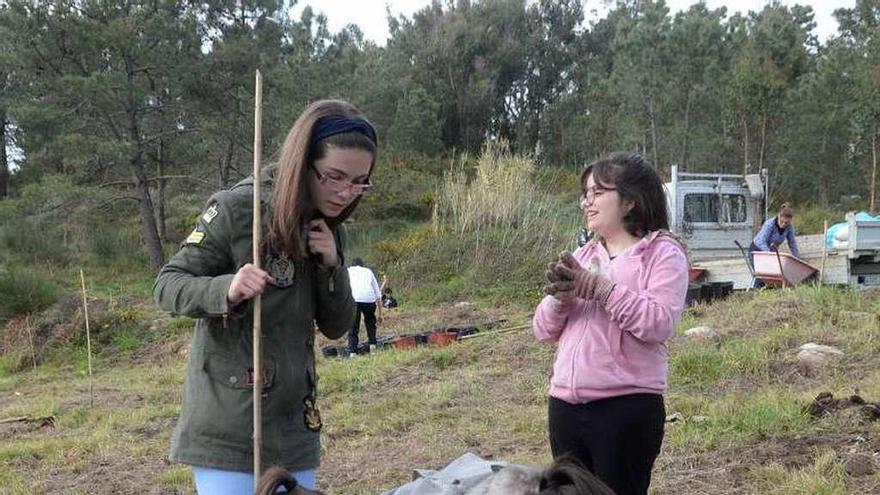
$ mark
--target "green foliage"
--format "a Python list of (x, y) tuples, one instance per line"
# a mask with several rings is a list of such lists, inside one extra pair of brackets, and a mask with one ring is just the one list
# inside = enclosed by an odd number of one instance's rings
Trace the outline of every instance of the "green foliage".
[(45, 262), (57, 264), (64, 264), (72, 258), (74, 253), (72, 244), (82, 224), (78, 213), (84, 213), (82, 207), (91, 195), (89, 190), (75, 185), (71, 177), (60, 175), (47, 175), (42, 177), (39, 182), (27, 185), (22, 191), (20, 197), (0, 202), (0, 215), (5, 221), (0, 226), (0, 244), (6, 257), (14, 256), (23, 260), (36, 263)]
[(795, 206), (795, 211), (796, 215), (794, 219), (795, 224), (798, 234), (823, 234), (824, 222), (827, 221), (829, 227), (836, 223), (844, 222), (846, 212), (828, 207), (823, 207), (819, 205), (808, 205), (801, 207)]
[(429, 154), (436, 154), (441, 148), (439, 118), (440, 105), (421, 87), (416, 87), (407, 91), (397, 105), (393, 120), (393, 124), (389, 130), (390, 144), (397, 149), (413, 151)]
[(434, 198), (435, 188), (444, 163), (442, 157), (429, 157), (420, 153), (402, 152), (391, 152), (388, 157), (383, 156), (373, 175), (374, 190), (363, 199), (356, 212), (356, 220), (409, 221), (429, 219)]
[(184, 332), (188, 332), (194, 329), (196, 324), (196, 320), (188, 317), (183, 316), (179, 316), (174, 318), (168, 323), (167, 328), (173, 333)]
[(94, 225), (91, 231), (87, 248), (90, 259), (99, 265), (113, 265), (125, 267), (130, 270), (133, 266), (144, 267), (148, 266), (148, 262), (139, 233), (139, 223), (128, 223), (108, 219)]
[[(811, 8), (770, 3), (755, 13), (731, 15), (700, 3), (675, 14), (662, 2), (616, 2), (605, 17), (585, 26), (583, 2), (435, 2), (411, 16), (389, 18), (390, 38), (383, 47), (367, 41), (355, 25), (331, 33), (326, 19), (306, 7), (298, 20), (289, 17), (282, 2), (192, 2), (51, 4), (13, 0), (0, 9), (0, 58), (2, 62), (0, 108), (24, 160), (10, 181), (12, 197), (27, 195), (26, 188), (50, 173), (68, 177), (71, 185), (103, 183), (104, 188), (80, 191), (112, 212), (97, 223), (123, 219), (142, 240), (155, 266), (162, 256), (153, 217), (168, 225), (167, 242), (180, 242), (211, 188), (228, 186), (249, 173), (253, 74), (259, 66), (264, 76), (263, 132), (266, 161), (273, 160), (298, 114), (313, 100), (330, 97), (354, 101), (378, 127), (381, 145), (376, 194), (364, 201), (360, 219), (424, 220), (434, 204), (437, 178), (450, 163), (440, 158), (478, 152), (487, 141), (507, 140), (514, 151), (533, 154), (536, 166), (578, 166), (616, 149), (639, 151), (663, 170), (673, 162), (690, 171), (733, 171), (770, 169), (775, 197), (833, 206), (841, 195), (858, 195), (867, 208), (880, 134), (880, 92), (876, 77), (880, 54), (877, 12), (868, 1), (838, 11), (839, 34), (820, 46), (814, 38)], [(130, 242), (97, 230), (94, 241), (84, 241), (76, 226), (54, 210), (45, 221), (3, 208), (2, 245), (35, 261), (68, 262), (90, 250), (100, 259), (118, 258)], [(66, 205), (47, 194), (45, 205)], [(416, 162), (432, 162), (430, 170)]]
[(140, 336), (133, 330), (129, 328), (124, 328), (114, 336), (113, 342), (117, 350), (124, 355), (130, 354), (140, 346), (141, 340)]
[(60, 296), (60, 290), (49, 279), (46, 272), (30, 268), (9, 266), (5, 271), (0, 271), (0, 319), (4, 319), (14, 315), (38, 312), (54, 304)]

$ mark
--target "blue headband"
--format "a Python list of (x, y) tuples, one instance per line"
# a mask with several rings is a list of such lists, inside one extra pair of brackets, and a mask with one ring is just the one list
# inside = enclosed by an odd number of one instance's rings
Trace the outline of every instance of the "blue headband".
[(313, 129), (313, 133), (311, 142), (315, 144), (328, 137), (339, 134), (351, 132), (356, 132), (366, 137), (376, 146), (377, 140), (374, 128), (365, 120), (358, 118), (352, 118), (340, 116), (326, 116), (318, 119)]

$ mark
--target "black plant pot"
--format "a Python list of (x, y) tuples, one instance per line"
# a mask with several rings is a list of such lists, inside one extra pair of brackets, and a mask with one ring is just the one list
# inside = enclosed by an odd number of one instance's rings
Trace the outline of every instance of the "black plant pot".
[(686, 296), (686, 306), (692, 306), (700, 302), (701, 298), (701, 292), (702, 286), (698, 282), (689, 284)]

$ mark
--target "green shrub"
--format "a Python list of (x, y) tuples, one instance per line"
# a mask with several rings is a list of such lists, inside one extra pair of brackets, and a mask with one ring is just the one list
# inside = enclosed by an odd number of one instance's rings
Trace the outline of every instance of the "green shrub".
[[(831, 208), (814, 205), (808, 205), (800, 207), (795, 204), (795, 212), (794, 223), (798, 234), (819, 234), (823, 233), (823, 229), (824, 221), (828, 220), (828, 226), (845, 221), (845, 212), (835, 210)], [(776, 213), (772, 210), (768, 214), (773, 215)]]
[(7, 318), (16, 314), (24, 314), (38, 312), (50, 306), (58, 300), (60, 293), (59, 289), (48, 279), (46, 273), (27, 268), (17, 267), (9, 267), (8, 271), (0, 273), (0, 318)]
[(83, 253), (94, 252), (101, 258), (110, 254), (138, 252), (142, 249), (133, 249), (129, 234), (139, 229), (117, 229), (112, 221), (117, 218), (124, 218), (126, 222), (136, 214), (131, 203), (113, 203), (107, 190), (74, 184), (72, 177), (48, 175), (24, 187), (21, 196), (0, 203), (0, 217), (6, 220), (0, 228), (0, 252), (10, 255), (9, 259), (41, 264), (66, 265), (74, 261)]
[[(0, 245), (5, 253), (16, 255), (19, 260), (34, 263), (49, 263), (62, 265), (68, 263), (72, 255), (69, 245), (65, 240), (65, 233), (60, 226), (30, 221), (22, 217), (9, 219), (0, 229)], [(9, 218), (7, 213), (0, 212), (3, 215)]]
[(129, 267), (133, 265), (144, 266), (148, 261), (142, 245), (140, 229), (140, 222), (134, 225), (111, 221), (113, 220), (108, 218), (90, 228), (92, 233), (89, 237), (88, 247), (89, 257), (99, 264), (104, 265), (120, 265)]
[(425, 220), (429, 218), (434, 201), (434, 190), (440, 177), (439, 166), (440, 162), (438, 158), (429, 158), (416, 154), (405, 155), (400, 153), (384, 159), (377, 167), (372, 179), (374, 184), (373, 192), (365, 197), (359, 206), (356, 215), (359, 221), (376, 221), (392, 219), (408, 221)]
[(139, 347), (141, 343), (141, 339), (136, 329), (128, 328), (124, 328), (117, 331), (113, 339), (116, 349), (122, 353), (127, 355), (131, 353)]

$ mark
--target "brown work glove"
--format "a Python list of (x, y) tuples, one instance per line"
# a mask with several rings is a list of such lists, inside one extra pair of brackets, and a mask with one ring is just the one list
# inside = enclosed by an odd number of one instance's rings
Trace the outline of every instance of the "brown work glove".
[(571, 253), (566, 251), (560, 254), (560, 260), (554, 267), (552, 271), (558, 281), (551, 283), (552, 289), (557, 293), (572, 292), (574, 296), (587, 300), (595, 300), (604, 304), (615, 285), (610, 279), (603, 275), (586, 270), (581, 266)]
[(557, 307), (558, 310), (563, 311), (568, 310), (571, 304), (572, 300), (575, 296), (572, 284), (555, 273), (556, 266), (559, 262), (550, 262), (545, 273), (547, 283), (544, 287), (544, 293), (553, 297), (559, 304)]

